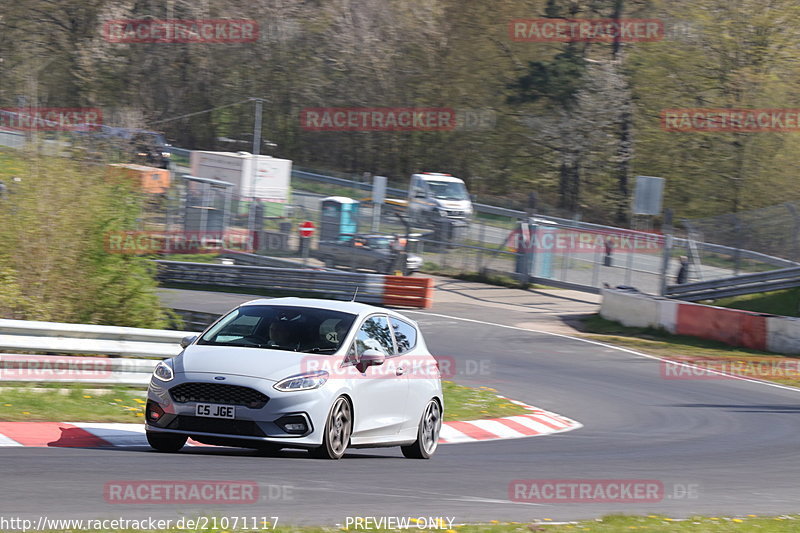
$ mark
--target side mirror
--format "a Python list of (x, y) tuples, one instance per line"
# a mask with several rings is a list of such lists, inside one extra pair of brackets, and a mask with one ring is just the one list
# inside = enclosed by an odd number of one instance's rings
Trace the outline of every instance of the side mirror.
[(190, 336), (186, 336), (182, 338), (180, 342), (180, 346), (184, 349), (189, 345), (193, 343), (197, 338), (196, 334)]
[(384, 364), (385, 360), (385, 355), (380, 351), (372, 349), (366, 349), (361, 355), (357, 366), (362, 373), (370, 366), (378, 366)]

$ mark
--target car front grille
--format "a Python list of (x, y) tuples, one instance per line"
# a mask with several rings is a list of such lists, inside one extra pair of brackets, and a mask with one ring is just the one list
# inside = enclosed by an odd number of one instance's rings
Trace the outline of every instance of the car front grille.
[(199, 402), (232, 405), (238, 405), (256, 409), (262, 408), (268, 402), (269, 398), (260, 392), (247, 387), (233, 385), (210, 383), (182, 383), (169, 390), (174, 403)]
[(166, 427), (169, 429), (179, 430), (188, 432), (211, 433), (239, 436), (244, 436), (265, 437), (264, 433), (255, 422), (246, 420), (217, 419), (211, 418), (179, 415)]

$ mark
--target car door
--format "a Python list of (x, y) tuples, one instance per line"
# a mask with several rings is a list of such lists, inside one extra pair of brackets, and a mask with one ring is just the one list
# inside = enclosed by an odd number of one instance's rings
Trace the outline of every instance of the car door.
[(348, 364), (357, 365), (360, 356), (366, 349), (379, 351), (387, 357), (382, 365), (371, 366), (361, 371), (355, 367), (353, 380), (354, 418), (353, 436), (358, 438), (389, 437), (397, 434), (406, 422), (406, 403), (408, 399), (408, 383), (405, 361), (397, 358), (393, 337), (387, 317), (383, 315), (371, 315), (364, 320), (348, 353)]
[(417, 428), (423, 410), (434, 393), (435, 386), (431, 384), (439, 375), (438, 366), (434, 358), (416, 349), (419, 334), (416, 327), (411, 323), (390, 315), (389, 320), (394, 337), (397, 354), (395, 358), (406, 369), (404, 373), (408, 382), (408, 398), (406, 405), (405, 417), (409, 428)]

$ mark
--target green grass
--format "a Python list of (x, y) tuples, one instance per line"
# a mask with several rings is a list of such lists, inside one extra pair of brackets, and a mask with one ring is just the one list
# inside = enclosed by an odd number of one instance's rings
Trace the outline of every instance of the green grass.
[[(127, 388), (117, 387), (101, 391), (86, 391), (87, 388), (62, 384), (44, 384), (11, 386), (4, 384), (0, 394), (0, 421), (53, 421), (78, 422), (82, 421), (101, 422), (135, 422), (142, 421), (144, 400), (140, 392)], [(59, 390), (66, 389), (66, 393)]]
[[(618, 533), (624, 531), (635, 531), (643, 533), (659, 533), (663, 532), (686, 533), (721, 533), (736, 532), (747, 533), (754, 531), (765, 533), (779, 533), (794, 532), (798, 530), (800, 515), (784, 515), (776, 517), (760, 517), (753, 515), (743, 515), (739, 517), (698, 516), (687, 519), (674, 519), (659, 515), (636, 516), (622, 515), (609, 515), (598, 519), (563, 523), (555, 523), (551, 518), (539, 518), (524, 522), (500, 522), (494, 519), (491, 523), (479, 524), (456, 524), (453, 529), (446, 529), (448, 513), (442, 513), (442, 521), (433, 529), (419, 529), (416, 523), (412, 523), (410, 531), (438, 531), (448, 533), (500, 533), (563, 532)], [(268, 524), (263, 528), (279, 533), (338, 533), (353, 529), (311, 526), (297, 527), (286, 525), (280, 518), (274, 528), (271, 516), (267, 518)], [(201, 530), (207, 533), (220, 533), (224, 532), (237, 533), (247, 531), (242, 529), (219, 529), (208, 527)], [(183, 533), (200, 530), (188, 528), (188, 521), (183, 529), (171, 528), (158, 530), (162, 533)], [(137, 533), (142, 530), (83, 529), (82, 531), (105, 532), (123, 531), (127, 533)], [(379, 518), (390, 513), (366, 512), (361, 516)], [(368, 529), (374, 533), (384, 533), (401, 531), (386, 529)], [(208, 516), (207, 525), (212, 525), (215, 518), (221, 523), (223, 517)]]
[(755, 312), (796, 317), (800, 316), (800, 287), (790, 289), (725, 298), (713, 303), (717, 306), (731, 308)]
[(473, 388), (462, 386), (450, 381), (443, 381), (443, 389), (445, 409), (444, 421), (471, 420), (517, 415), (528, 413), (526, 409), (503, 398), (499, 398), (494, 389), (487, 387)]
[(343, 196), (359, 200), (372, 196), (370, 191), (358, 189), (341, 185), (336, 185), (308, 180), (304, 180), (292, 178), (292, 190), (296, 190), (306, 192), (328, 196)]
[[(128, 422), (133, 423), (142, 421), (144, 401), (141, 392), (134, 389), (118, 387), (105, 390), (86, 390), (92, 388), (65, 384), (28, 384), (4, 385), (0, 392), (0, 421), (115, 422)], [(497, 396), (495, 390), (486, 387), (472, 388), (461, 386), (445, 380), (444, 384), (445, 420), (468, 420), (525, 414), (526, 410), (519, 406)]]
[[(703, 253), (700, 260), (703, 265), (711, 266), (721, 268), (732, 270), (735, 268), (735, 259), (731, 256), (712, 253)], [(739, 262), (739, 269), (741, 273), (752, 273), (774, 270), (779, 267), (750, 259), (741, 258)], [(678, 250), (675, 256), (686, 255), (685, 250)]]

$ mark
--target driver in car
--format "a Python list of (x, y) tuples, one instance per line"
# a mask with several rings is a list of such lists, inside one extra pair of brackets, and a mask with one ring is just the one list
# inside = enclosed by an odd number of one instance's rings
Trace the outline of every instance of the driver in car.
[(283, 349), (296, 351), (299, 349), (300, 339), (299, 332), (289, 320), (280, 318), (273, 321), (270, 325), (269, 333), (270, 339), (267, 346)]

